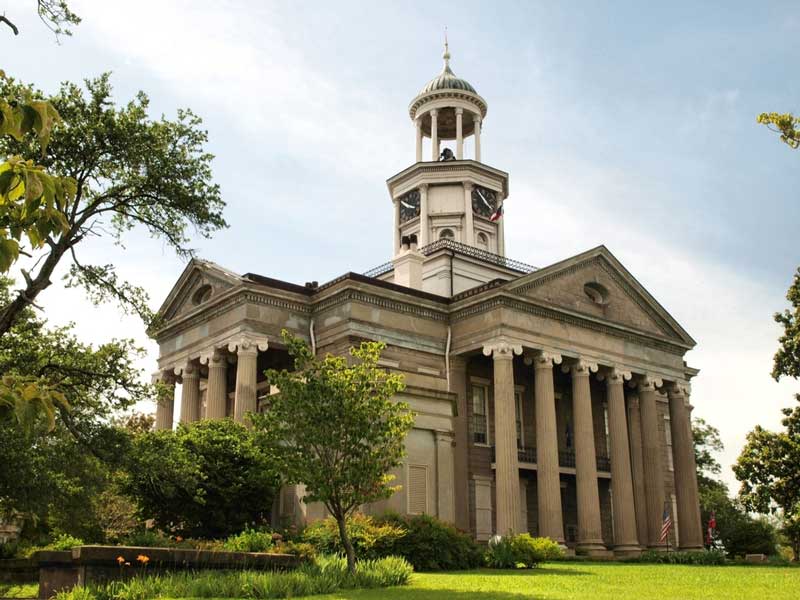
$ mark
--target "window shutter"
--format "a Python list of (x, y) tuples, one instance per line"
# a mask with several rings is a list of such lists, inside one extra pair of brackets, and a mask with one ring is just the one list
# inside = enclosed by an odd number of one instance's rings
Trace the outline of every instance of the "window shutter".
[(409, 465), (408, 470), (408, 510), (409, 514), (422, 514), (427, 512), (427, 466), (421, 465)]

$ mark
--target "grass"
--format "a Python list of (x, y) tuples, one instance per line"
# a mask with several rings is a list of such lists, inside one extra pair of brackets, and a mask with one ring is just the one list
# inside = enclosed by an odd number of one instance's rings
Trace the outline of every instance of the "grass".
[(0, 598), (36, 598), (38, 594), (38, 589), (39, 585), (37, 581), (36, 583), (16, 584), (0, 583)]
[(639, 565), (588, 563), (548, 563), (537, 569), (526, 571), (505, 571), (485, 570), (462, 572), (415, 574), (409, 586), (377, 590), (355, 590), (314, 597), (319, 600), (387, 600), (398, 599), (421, 600), (522, 600), (529, 598), (548, 600), (588, 599), (593, 600), (701, 600), (797, 600), (800, 596), (800, 568), (757, 566), (725, 566)]

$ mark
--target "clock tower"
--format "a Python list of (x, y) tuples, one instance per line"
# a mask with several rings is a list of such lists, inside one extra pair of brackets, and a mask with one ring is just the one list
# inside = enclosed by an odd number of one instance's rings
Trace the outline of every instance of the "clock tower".
[[(441, 240), (450, 240), (455, 245), (469, 247), (500, 257), (505, 257), (504, 225), (501, 208), (508, 194), (508, 174), (482, 163), (481, 148), (482, 126), (487, 113), (487, 103), (469, 82), (456, 76), (450, 66), (449, 46), (445, 40), (442, 72), (427, 83), (411, 102), (408, 110), (416, 132), (416, 162), (389, 179), (387, 183), (395, 214), (394, 222), (393, 255), (398, 255), (403, 249), (403, 240), (415, 235), (420, 252)], [(471, 148), (471, 156), (465, 154), (465, 141)]]

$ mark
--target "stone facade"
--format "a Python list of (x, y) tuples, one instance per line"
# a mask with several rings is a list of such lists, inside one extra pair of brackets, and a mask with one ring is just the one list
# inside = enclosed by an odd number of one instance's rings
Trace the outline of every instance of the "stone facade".
[[(541, 269), (506, 258), (503, 228), (508, 174), (481, 163), (479, 139), (474, 139), (475, 159), (464, 158), (464, 136), (479, 136), (488, 105), (468, 83), (451, 73), (447, 51), (444, 71), (413, 100), (410, 110), (417, 134), (417, 163), (387, 180), (395, 215), (392, 261), (365, 274), (348, 273), (326, 284), (301, 286), (250, 273), (239, 275), (204, 260), (191, 261), (161, 308), (165, 321), (155, 335), (160, 347), (158, 379), (181, 384), (180, 421), (229, 416), (240, 421), (270, 393), (262, 372), (291, 364), (279, 336), (283, 328), (307, 340), (318, 354), (341, 354), (365, 338), (387, 343), (381, 366), (404, 375), (407, 386), (401, 397), (416, 411), (415, 427), (406, 440), (408, 456), (395, 474), (401, 488), (391, 499), (363, 508), (368, 512), (430, 513), (453, 523), (484, 541), (495, 533), (527, 531), (551, 537), (581, 553), (631, 555), (645, 548), (664, 548), (659, 539), (665, 509), (675, 522), (669, 542), (682, 548), (703, 547), (690, 423), (690, 379), (699, 372), (684, 363), (684, 355), (696, 343), (603, 245)], [(302, 503), (302, 485), (283, 490), (277, 509), (282, 516), (302, 520), (324, 517), (321, 507)], [(174, 400), (166, 399), (157, 409), (157, 427), (171, 428)], [(456, 139), (457, 153), (439, 152), (442, 139)], [(432, 161), (423, 162), (423, 141), (430, 136)], [(464, 113), (474, 117), (468, 128), (463, 125)]]

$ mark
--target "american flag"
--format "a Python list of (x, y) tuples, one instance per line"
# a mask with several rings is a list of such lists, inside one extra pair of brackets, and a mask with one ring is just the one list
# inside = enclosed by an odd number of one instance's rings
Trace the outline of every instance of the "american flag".
[(663, 542), (667, 540), (670, 530), (672, 526), (672, 521), (668, 510), (665, 508), (663, 515), (663, 519), (661, 532), (659, 542)]

